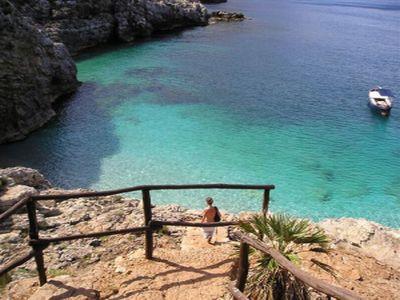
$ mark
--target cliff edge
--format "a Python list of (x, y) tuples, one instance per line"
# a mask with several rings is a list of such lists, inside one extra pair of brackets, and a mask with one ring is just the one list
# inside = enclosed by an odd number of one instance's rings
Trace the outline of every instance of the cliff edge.
[(51, 106), (58, 98), (74, 92), (78, 86), (78, 82), (76, 78), (76, 67), (65, 46), (60, 43), (55, 43), (31, 23), (28, 19), (24, 18), (8, 0), (0, 0), (0, 134), (0, 143), (8, 142), (22, 139), (30, 132), (40, 127), (56, 114)]
[(32, 0), (22, 1), (14, 0), (21, 12), (36, 22), (48, 35), (54, 41), (64, 43), (73, 55), (77, 54), (83, 50), (114, 41), (130, 42), (140, 37), (146, 37), (156, 32), (199, 25), (207, 25), (208, 19), (207, 10), (200, 2), (188, 0), (164, 0), (160, 1), (148, 0), (92, 0), (52, 1), (44, 0), (40, 1)]
[(129, 42), (139, 37), (148, 36), (156, 32), (198, 25), (207, 25), (208, 21), (207, 9), (200, 2), (187, 0), (164, 0), (160, 1), (148, 0), (75, 0), (68, 1), (33, 0), (0, 0), (0, 144), (23, 139), (31, 132), (41, 127), (55, 115), (53, 102), (76, 91), (78, 84), (76, 66), (70, 54), (77, 54), (83, 50), (116, 41)]

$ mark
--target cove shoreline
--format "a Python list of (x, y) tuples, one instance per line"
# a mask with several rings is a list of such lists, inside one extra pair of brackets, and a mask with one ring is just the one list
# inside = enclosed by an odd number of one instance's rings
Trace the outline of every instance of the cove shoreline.
[[(43, 1), (39, 3), (33, 0), (23, 2), (12, 0), (0, 0), (0, 22), (5, 24), (1, 29), (0, 52), (4, 58), (0, 72), (0, 113), (0, 144), (23, 140), (31, 132), (40, 128), (56, 115), (53, 106), (74, 94), (80, 85), (77, 76), (77, 69), (73, 57), (82, 54), (89, 53), (104, 45), (122, 43), (143, 42), (156, 35), (177, 32), (190, 27), (208, 25), (210, 19), (215, 19), (199, 1), (181, 0), (166, 0), (155, 2), (145, 0), (135, 1), (73, 1), (65, 2)], [(227, 13), (217, 21), (229, 21), (236, 20), (236, 14)], [(24, 78), (21, 83), (19, 78)]]

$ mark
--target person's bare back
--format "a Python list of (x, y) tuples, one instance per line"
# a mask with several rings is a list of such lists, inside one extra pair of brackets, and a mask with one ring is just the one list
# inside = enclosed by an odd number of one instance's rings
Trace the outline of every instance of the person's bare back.
[(206, 208), (203, 213), (203, 222), (215, 222), (215, 217), (217, 213), (217, 211), (216, 207), (212, 206)]
[[(201, 222), (204, 223), (210, 223), (215, 222), (220, 220), (221, 216), (217, 208), (218, 207), (213, 206), (213, 200), (211, 197), (207, 197), (206, 200), (208, 207), (204, 210), (203, 215)], [(205, 227), (204, 229), (203, 227), (204, 236), (207, 240), (210, 243), (216, 229), (215, 227)], [(217, 214), (219, 218), (216, 221), (216, 219)]]

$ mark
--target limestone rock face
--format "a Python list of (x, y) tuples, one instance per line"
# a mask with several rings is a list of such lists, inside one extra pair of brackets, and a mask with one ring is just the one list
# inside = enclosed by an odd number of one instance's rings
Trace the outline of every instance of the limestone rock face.
[(206, 8), (200, 2), (189, 0), (164, 0), (160, 1), (150, 0), (77, 0), (65, 1), (31, 0), (25, 1), (13, 0), (25, 16), (31, 17), (35, 22), (41, 26), (51, 39), (58, 42), (63, 42), (72, 54), (76, 54), (85, 49), (113, 41), (120, 41), (129, 42), (138, 37), (148, 36), (157, 31), (171, 30), (175, 28), (199, 25), (206, 25), (208, 17)]
[(30, 132), (42, 126), (55, 115), (52, 105), (56, 99), (74, 92), (77, 88), (76, 67), (69, 53), (76, 54), (85, 49), (115, 41), (129, 42), (138, 37), (147, 36), (154, 32), (196, 25), (207, 25), (208, 19), (207, 9), (199, 2), (190, 0), (71, 0), (67, 1), (55, 0), (0, 0), (0, 143), (10, 142), (22, 139)]
[(374, 222), (363, 219), (341, 218), (339, 219), (328, 219), (321, 222), (318, 225), (326, 231), (332, 238), (334, 243), (339, 247), (357, 249), (364, 254), (371, 256), (380, 261), (394, 267), (400, 268), (400, 230), (397, 230), (386, 227)]
[(60, 97), (74, 92), (78, 85), (76, 77), (76, 67), (67, 50), (63, 44), (55, 43), (19, 13), (15, 7), (7, 0), (0, 0), (0, 105), (0, 143), (18, 140), (23, 138), (30, 132), (40, 127), (55, 115), (52, 105), (54, 101)]
[(51, 187), (50, 182), (37, 170), (29, 168), (23, 167), (13, 167), (11, 168), (0, 169), (0, 176), (3, 176), (11, 178), (15, 184), (19, 185), (23, 185), (40, 189), (47, 189)]
[(136, 36), (147, 36), (156, 31), (163, 31), (183, 27), (198, 25), (207, 25), (207, 9), (199, 3), (185, 0), (150, 1), (146, 0), (121, 0), (116, 2), (115, 8), (115, 15), (117, 22), (117, 32), (118, 38), (124, 41), (130, 41), (134, 40)]

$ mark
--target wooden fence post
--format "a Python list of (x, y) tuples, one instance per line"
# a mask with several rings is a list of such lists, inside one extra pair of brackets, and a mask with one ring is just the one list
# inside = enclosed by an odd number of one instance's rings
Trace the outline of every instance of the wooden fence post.
[(249, 268), (249, 246), (246, 242), (241, 242), (240, 247), (239, 265), (236, 286), (241, 292), (244, 292), (246, 282)]
[[(150, 191), (148, 190), (142, 190), (143, 207), (144, 211), (144, 222), (145, 226), (149, 226), (152, 219), (152, 211), (151, 204)], [(151, 228), (145, 232), (145, 255), (146, 259), (152, 259), (153, 257), (153, 231)]]
[(265, 215), (267, 215), (269, 207), (270, 197), (270, 190), (266, 189), (264, 191), (263, 198), (263, 202), (262, 213)]
[[(36, 212), (36, 203), (32, 200), (27, 201), (27, 210), (29, 222), (29, 236), (31, 240), (37, 240), (39, 237), (39, 229), (37, 221)], [(36, 262), (40, 285), (44, 285), (47, 281), (46, 270), (44, 265), (43, 250), (43, 245), (37, 245), (33, 244), (32, 247), (34, 253), (34, 257)]]

